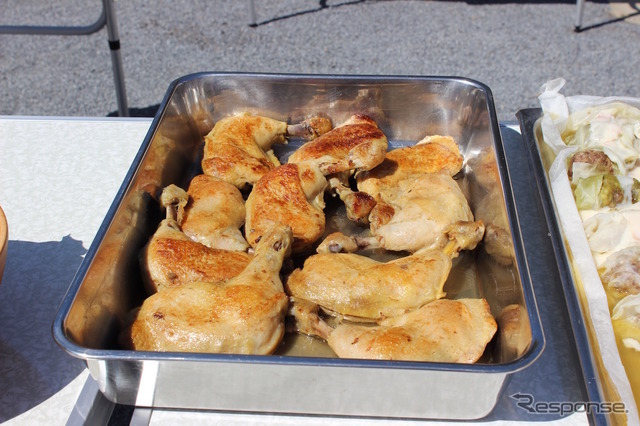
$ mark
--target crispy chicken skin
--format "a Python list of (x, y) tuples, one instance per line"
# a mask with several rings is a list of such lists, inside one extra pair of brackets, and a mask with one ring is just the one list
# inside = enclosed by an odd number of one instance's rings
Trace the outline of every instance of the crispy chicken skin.
[(246, 113), (242, 113), (234, 116), (226, 117), (218, 121), (210, 132), (206, 135), (202, 165), (203, 172), (208, 175), (217, 177), (239, 188), (244, 188), (247, 184), (254, 184), (266, 173), (280, 164), (271, 150), (273, 144), (286, 142), (287, 123), (269, 118)]
[(217, 178), (205, 175), (197, 175), (191, 181), (187, 192), (188, 200), (181, 218), (180, 225), (182, 230), (188, 237), (209, 247), (230, 250), (245, 251), (249, 246), (239, 229), (244, 225), (246, 214), (244, 200), (238, 188)]
[(217, 177), (241, 189), (254, 184), (267, 172), (281, 164), (272, 151), (272, 146), (277, 143), (286, 143), (286, 136), (299, 136), (307, 138), (314, 138), (329, 130), (332, 126), (329, 119), (320, 117), (313, 117), (295, 125), (289, 125), (285, 122), (244, 112), (236, 115), (224, 118), (218, 121), (210, 132), (206, 135), (202, 165), (203, 172), (208, 175)]
[(165, 219), (159, 227), (143, 250), (141, 257), (141, 269), (146, 291), (151, 294), (170, 288), (184, 285), (194, 281), (208, 281), (215, 282), (229, 279), (236, 276), (245, 269), (251, 259), (249, 255), (243, 252), (210, 248), (187, 237), (180, 229), (176, 221), (172, 219)]
[(487, 344), (493, 337), (497, 329), (496, 323), (490, 312), (488, 303), (483, 299), (462, 299), (456, 300), (440, 299), (425, 305), (421, 308), (400, 316), (383, 320), (376, 326), (361, 325), (344, 322), (330, 332), (327, 342), (340, 358), (354, 358), (435, 362), (474, 363), (481, 357)]
[(289, 227), (279, 226), (270, 231), (256, 248), (255, 256), (244, 270), (234, 278), (219, 282), (194, 282), (181, 287), (170, 288), (148, 297), (135, 314), (128, 334), (122, 339), (136, 350), (252, 354), (271, 354), (281, 341), (285, 330), (284, 319), (288, 306), (288, 299), (283, 289), (279, 274), (284, 258), (288, 255), (292, 237)]
[(321, 237), (325, 229), (324, 200), (324, 191), (327, 183), (325, 178), (318, 168), (311, 164), (303, 163), (301, 164), (285, 164), (271, 171), (256, 183), (248, 197), (246, 204), (247, 212), (245, 230), (246, 240), (253, 246), (259, 243), (262, 238), (270, 229), (278, 224), (287, 224), (292, 228), (294, 240), (292, 250), (295, 254), (309, 249), (316, 240)]
[(440, 173), (453, 176), (461, 170), (463, 163), (463, 158), (453, 137), (434, 135), (426, 137), (415, 145), (389, 151), (381, 164), (372, 170), (358, 174), (357, 179), (358, 190), (365, 192), (378, 199), (382, 191), (392, 189), (402, 180), (423, 174)]
[(287, 293), (298, 299), (305, 299), (318, 305), (331, 314), (342, 316), (355, 320), (371, 322), (400, 315), (444, 296), (443, 287), (452, 266), (451, 258), (440, 250), (422, 250), (411, 255), (388, 262), (382, 263), (361, 255), (350, 253), (324, 253), (311, 256), (304, 263), (303, 268), (294, 270), (286, 282)]
[(305, 144), (290, 156), (288, 162), (293, 163), (310, 162), (315, 164), (326, 175), (347, 171), (360, 170), (369, 170), (381, 163), (385, 156), (388, 145), (387, 139), (383, 132), (379, 129), (374, 120), (364, 114), (355, 114), (344, 123), (314, 140)]
[(396, 149), (388, 152), (384, 161), (372, 170), (359, 173), (356, 177), (358, 192), (353, 192), (343, 186), (338, 187), (338, 192), (347, 205), (347, 212), (350, 219), (360, 222), (370, 223), (371, 234), (378, 240), (377, 245), (388, 250), (412, 252), (424, 247), (443, 248), (443, 231), (449, 224), (459, 221), (473, 221), (473, 216), (464, 195), (452, 177), (460, 171), (463, 163), (463, 158), (454, 139), (448, 136), (426, 136), (417, 145)]

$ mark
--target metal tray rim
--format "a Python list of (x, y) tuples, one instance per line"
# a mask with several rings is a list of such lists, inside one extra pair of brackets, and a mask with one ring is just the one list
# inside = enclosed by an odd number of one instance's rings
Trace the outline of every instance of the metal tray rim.
[(535, 130), (542, 116), (542, 108), (530, 108), (518, 111), (516, 115), (519, 121), (530, 164), (535, 177), (557, 264), (573, 332), (584, 377), (585, 386), (589, 401), (604, 402), (604, 393), (598, 377), (594, 354), (591, 348), (592, 341), (585, 329), (586, 321), (574, 283), (566, 245), (563, 238), (549, 184), (547, 173), (544, 168), (537, 140), (535, 134)]

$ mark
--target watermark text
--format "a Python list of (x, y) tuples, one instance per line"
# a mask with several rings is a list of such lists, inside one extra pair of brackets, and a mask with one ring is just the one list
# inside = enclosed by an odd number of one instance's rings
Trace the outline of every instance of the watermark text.
[(532, 414), (567, 415), (575, 413), (600, 414), (627, 413), (624, 403), (620, 402), (554, 402), (536, 401), (532, 395), (524, 393), (517, 393), (509, 396), (515, 400), (518, 407)]

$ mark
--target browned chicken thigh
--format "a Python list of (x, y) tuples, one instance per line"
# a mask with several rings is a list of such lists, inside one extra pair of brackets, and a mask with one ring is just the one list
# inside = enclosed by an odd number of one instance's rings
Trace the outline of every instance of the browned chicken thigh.
[(241, 189), (248, 184), (253, 185), (267, 172), (281, 164), (272, 151), (272, 146), (277, 143), (286, 143), (286, 135), (298, 135), (311, 138), (315, 137), (331, 128), (330, 120), (319, 117), (313, 118), (301, 124), (289, 126), (285, 122), (266, 117), (254, 115), (245, 112), (219, 120), (205, 138), (204, 156), (201, 163), (204, 174), (217, 177)]
[(400, 315), (444, 296), (443, 287), (451, 269), (452, 263), (451, 258), (442, 251), (423, 249), (411, 255), (384, 263), (354, 253), (323, 253), (310, 256), (304, 263), (303, 267), (292, 272), (286, 282), (287, 293), (298, 300), (302, 299), (313, 302), (330, 314), (356, 321), (370, 322)]
[(344, 202), (350, 219), (358, 222), (367, 223), (368, 214), (375, 205), (375, 200), (366, 193), (350, 191), (348, 179), (355, 172), (370, 170), (378, 165), (384, 160), (388, 145), (387, 138), (371, 117), (361, 114), (355, 114), (341, 125), (316, 139), (305, 144), (290, 156), (288, 162), (293, 163), (309, 162), (317, 165), (328, 180), (328, 188)]
[[(471, 237), (481, 228), (484, 234), (484, 226), (480, 221), (476, 222), (463, 192), (452, 178), (444, 174), (423, 174), (414, 178), (399, 181), (394, 189), (385, 189), (380, 198), (385, 201), (378, 202), (369, 214), (370, 230), (371, 237), (347, 236), (338, 232), (328, 235), (319, 246), (319, 251), (331, 252), (354, 251), (366, 248), (381, 248), (393, 251), (405, 251), (414, 252), (423, 248), (442, 249), (448, 244), (450, 231), (458, 227), (464, 232), (469, 230)], [(475, 243), (467, 247), (462, 244), (461, 249), (475, 249)], [(466, 238), (469, 242), (473, 242), (475, 238)]]
[(374, 120), (365, 115), (357, 114), (351, 117), (344, 123), (314, 140), (305, 144), (297, 150), (289, 157), (288, 162), (293, 163), (309, 162), (314, 164), (326, 175), (347, 171), (360, 170), (369, 170), (381, 163), (384, 159), (388, 145), (387, 139), (383, 132), (379, 129)]
[[(351, 194), (367, 194), (375, 200), (375, 204), (368, 214), (367, 219), (370, 225), (371, 239), (358, 241), (356, 246), (380, 247), (388, 250), (414, 252), (422, 248), (443, 248), (447, 242), (446, 233), (451, 225), (458, 222), (473, 222), (474, 218), (465, 196), (452, 176), (460, 171), (463, 160), (456, 143), (450, 136), (428, 136), (414, 146), (396, 149), (389, 152), (382, 164), (370, 171), (361, 173), (356, 176), (359, 191)], [(362, 196), (353, 198), (358, 202), (362, 202)], [(344, 199), (350, 194), (346, 194), (340, 195)], [(355, 209), (358, 204), (354, 204), (351, 209)]]
[(325, 226), (324, 204), (324, 193), (327, 182), (324, 176), (314, 164), (303, 163), (301, 164), (285, 164), (271, 171), (256, 183), (248, 197), (246, 204), (247, 212), (245, 230), (246, 240), (253, 246), (259, 243), (268, 230), (279, 224), (287, 224), (292, 228), (294, 240), (292, 246), (292, 251), (298, 253), (307, 250), (323, 234)]
[(382, 193), (392, 190), (402, 180), (425, 174), (439, 173), (453, 176), (461, 170), (463, 163), (463, 157), (460, 152), (457, 144), (453, 138), (449, 136), (432, 135), (424, 138), (415, 145), (395, 149), (388, 152), (383, 162), (372, 170), (358, 174), (357, 179), (358, 190), (365, 192), (378, 199)]
[(481, 357), (487, 344), (493, 337), (497, 329), (496, 321), (491, 314), (488, 303), (483, 299), (462, 299), (456, 300), (440, 299), (425, 305), (421, 308), (400, 316), (383, 320), (377, 326), (371, 326), (348, 323), (341, 324), (331, 331), (327, 338), (327, 343), (340, 358), (354, 358), (437, 362), (474, 363)]
[(239, 229), (244, 225), (246, 213), (244, 200), (240, 191), (234, 186), (217, 178), (205, 175), (197, 175), (191, 180), (187, 193), (173, 185), (166, 188), (162, 196), (165, 203), (173, 202), (178, 204), (177, 219), (183, 232), (192, 239), (209, 247), (230, 250), (245, 251), (249, 246)]
[(486, 230), (484, 238), (483, 249), (498, 263), (504, 265), (512, 264), (515, 256), (512, 237), (503, 202), (503, 197), (500, 186), (486, 194), (477, 204), (475, 211), (475, 217), (483, 221), (486, 225)]
[(283, 290), (279, 275), (283, 260), (289, 254), (292, 233), (288, 227), (279, 226), (264, 235), (249, 265), (235, 278), (219, 282), (195, 282), (179, 287), (168, 288), (147, 298), (139, 309), (124, 339), (136, 350), (252, 354), (268, 354), (273, 352), (281, 341), (285, 330), (284, 319), (288, 305), (288, 299)]
[[(445, 173), (453, 176), (462, 168), (463, 158), (456, 143), (450, 136), (436, 136), (426, 137), (415, 145), (388, 151), (383, 162), (371, 170), (362, 172), (357, 174), (357, 183), (358, 191), (352, 191), (348, 186), (334, 179), (329, 180), (330, 185), (345, 203), (348, 217), (355, 222), (369, 223), (369, 215), (377, 202), (385, 203), (381, 196), (381, 191), (393, 190), (399, 181), (428, 173)], [(387, 206), (381, 205), (379, 209), (390, 211)]]
[(204, 281), (219, 282), (234, 277), (244, 270), (251, 258), (247, 253), (239, 251), (233, 251), (211, 248), (192, 240), (183, 233), (174, 219), (165, 219), (159, 227), (143, 250), (141, 257), (141, 267), (145, 289), (151, 294), (165, 289), (184, 285), (196, 281)]
[(365, 256), (352, 253), (334, 253), (329, 251), (311, 256), (305, 261), (302, 268), (294, 270), (289, 276), (286, 282), (286, 292), (299, 302), (307, 301), (317, 305), (325, 312), (338, 318), (361, 322), (376, 322), (389, 317), (395, 317), (416, 309), (434, 300), (444, 297), (443, 287), (452, 267), (452, 258), (457, 257), (460, 249), (475, 247), (482, 239), (484, 228), (482, 224), (464, 222), (451, 227), (447, 233), (448, 242), (443, 250), (431, 249), (422, 249), (410, 255), (385, 262), (380, 262)]
[(375, 240), (375, 244), (388, 250), (413, 252), (422, 248), (442, 248), (449, 242), (446, 233), (452, 223), (474, 221), (474, 217), (464, 194), (456, 182), (446, 174), (433, 173), (399, 181), (393, 188), (386, 188), (379, 194), (382, 200), (373, 209), (369, 217), (371, 233)]
[[(166, 216), (141, 253), (141, 269), (146, 289), (150, 294), (171, 287), (179, 286), (195, 281), (220, 281), (234, 277), (240, 273), (250, 261), (250, 256), (243, 251), (248, 245), (237, 228), (238, 220), (236, 210), (244, 211), (243, 198), (237, 199), (237, 188), (211, 177), (203, 176), (203, 181), (196, 176), (196, 182), (189, 188), (213, 184), (214, 189), (223, 184), (223, 190), (213, 195), (206, 191), (195, 191), (205, 193), (204, 200), (199, 200), (194, 203), (187, 192), (174, 185), (170, 185), (164, 188), (160, 199), (166, 210)], [(180, 224), (189, 213), (192, 220), (191, 237), (185, 234)], [(217, 218), (215, 209), (219, 209), (220, 214)], [(214, 216), (210, 223), (205, 219)], [(230, 247), (238, 250), (225, 250)], [(229, 222), (234, 223), (228, 227)], [(219, 229), (221, 224), (223, 232)]]

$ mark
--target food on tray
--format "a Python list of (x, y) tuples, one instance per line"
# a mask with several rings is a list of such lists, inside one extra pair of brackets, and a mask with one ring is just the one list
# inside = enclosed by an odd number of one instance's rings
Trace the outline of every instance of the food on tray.
[(608, 256), (602, 266), (602, 272), (601, 274), (603, 282), (612, 292), (635, 295), (640, 294), (640, 245), (625, 248), (615, 252)]
[(394, 360), (469, 363), (476, 362), (483, 354), (488, 343), (493, 337), (498, 327), (490, 311), (488, 303), (483, 299), (461, 299), (455, 300), (439, 299), (403, 315), (382, 320), (375, 326), (361, 325), (344, 322), (331, 331), (327, 339), (329, 346), (341, 357)]
[(203, 281), (216, 282), (232, 278), (242, 272), (250, 261), (250, 257), (246, 252), (226, 250), (208, 247), (187, 237), (182, 231), (178, 223), (173, 219), (164, 219), (145, 247), (141, 256), (141, 264), (142, 276), (147, 292), (152, 294), (165, 289), (183, 285), (195, 281)]
[(461, 222), (474, 222), (474, 217), (466, 198), (455, 180), (446, 174), (432, 173), (401, 180), (394, 188), (389, 187), (380, 192), (380, 199), (369, 216), (371, 235), (368, 247), (380, 247), (388, 250), (413, 252), (422, 248), (443, 248), (448, 242), (447, 233), (454, 224)]
[(330, 121), (321, 117), (315, 117), (297, 125), (288, 125), (284, 122), (261, 116), (254, 115), (247, 113), (243, 113), (224, 118), (218, 121), (206, 137), (202, 165), (203, 172), (208, 175), (215, 176), (240, 188), (255, 184), (265, 174), (281, 164), (272, 151), (272, 145), (279, 143), (286, 143), (286, 136), (302, 135), (306, 137), (315, 137), (331, 128)]
[[(451, 177), (460, 171), (463, 161), (456, 142), (451, 137), (439, 136), (427, 136), (415, 146), (400, 148), (388, 152), (383, 162), (372, 170), (360, 173), (356, 176), (358, 191), (349, 194), (355, 196), (352, 201), (373, 206), (367, 214), (367, 220), (361, 222), (370, 224), (370, 237), (354, 236), (351, 242), (349, 237), (335, 233), (326, 238), (321, 246), (325, 251), (353, 251), (363, 248), (382, 248), (387, 250), (414, 252), (422, 248), (444, 248), (448, 241), (448, 234), (461, 223), (475, 221), (467, 200), (456, 181)], [(347, 212), (356, 210), (353, 204), (347, 203), (347, 196), (339, 195), (347, 205)], [(459, 228), (474, 233), (474, 225)], [(373, 199), (369, 205), (364, 197)], [(470, 249), (475, 248), (476, 243), (471, 243)], [(461, 244), (462, 249), (468, 248)]]
[(388, 152), (383, 162), (377, 167), (369, 172), (360, 174), (357, 179), (359, 189), (377, 197), (388, 188), (392, 187), (402, 180), (426, 173), (441, 173), (453, 176), (461, 170), (463, 163), (463, 157), (455, 140), (449, 136), (431, 135), (424, 138), (415, 145), (396, 149)]
[(288, 256), (292, 238), (290, 228), (280, 225), (272, 228), (262, 239), (256, 248), (254, 257), (244, 270), (236, 277), (218, 282), (207, 282), (197, 281), (177, 287), (168, 288), (147, 298), (134, 316), (129, 332), (124, 335), (126, 344), (136, 350), (202, 352), (252, 354), (271, 354), (281, 341), (285, 331), (284, 318), (289, 303), (280, 279), (280, 271), (284, 259)]
[(480, 187), (486, 192), (493, 192), (496, 188), (496, 184), (500, 179), (499, 171), (496, 163), (496, 159), (494, 150), (488, 147), (481, 150), (476, 157), (470, 159), (471, 170), (471, 174)]
[[(620, 355), (630, 381), (630, 384), (636, 393), (640, 388), (640, 294), (636, 293), (625, 297), (614, 308), (612, 314), (612, 322)], [(636, 397), (636, 404), (640, 398)]]
[[(621, 394), (625, 403), (632, 404), (634, 397), (637, 405), (640, 400), (640, 385), (639, 381), (640, 349), (635, 328), (631, 325), (637, 322), (637, 310), (632, 303), (640, 292), (640, 206), (638, 202), (640, 193), (640, 109), (615, 99), (603, 101), (598, 98), (577, 97), (570, 102), (551, 89), (553, 81), (541, 99), (547, 108), (542, 125), (545, 141), (558, 154), (550, 169), (550, 179), (554, 192), (572, 190), (578, 215), (567, 200), (554, 193), (560, 216), (565, 226), (582, 225), (588, 246), (579, 238), (567, 236), (572, 253), (578, 258), (575, 262), (579, 275), (577, 282), (583, 289), (587, 303), (583, 307), (592, 320), (591, 326), (595, 334), (598, 353), (607, 372), (602, 375), (611, 378), (618, 394), (610, 397), (619, 399)], [(563, 114), (552, 105), (568, 105)], [(618, 351), (609, 344), (615, 335)], [(563, 173), (567, 176), (568, 186), (563, 183)], [(624, 380), (625, 370), (631, 387)], [(607, 313), (611, 315), (611, 324), (606, 319)]]
[(302, 268), (294, 270), (286, 281), (287, 292), (297, 299), (303, 299), (318, 304), (325, 311), (332, 315), (345, 317), (357, 321), (375, 321), (388, 317), (394, 317), (421, 306), (445, 295), (442, 289), (451, 269), (451, 258), (442, 251), (425, 249), (408, 256), (387, 262), (380, 262), (365, 256), (353, 253), (325, 253), (313, 255), (306, 259)]
[(366, 222), (369, 213), (375, 204), (373, 198), (367, 194), (351, 191), (348, 180), (356, 172), (369, 170), (381, 163), (384, 159), (388, 146), (387, 138), (371, 117), (361, 114), (355, 114), (338, 127), (314, 140), (305, 144), (295, 151), (288, 159), (288, 163), (310, 163), (318, 166), (327, 177), (328, 189), (336, 193), (345, 204), (349, 218), (355, 221)]
[(518, 304), (511, 304), (502, 309), (496, 318), (498, 326), (501, 355), (501, 359), (513, 359), (522, 355), (527, 349), (532, 337), (528, 321), (526, 309), (522, 306)]
[(388, 146), (387, 138), (370, 117), (360, 114), (355, 114), (342, 124), (334, 129), (303, 145), (289, 157), (288, 163), (299, 163), (303, 162), (315, 165), (326, 175), (349, 171), (369, 170), (381, 163), (384, 159)]
[(442, 250), (424, 248), (412, 254), (386, 262), (380, 262), (365, 256), (353, 253), (339, 253), (329, 252), (312, 255), (305, 260), (303, 267), (295, 270), (290, 274), (286, 282), (287, 292), (297, 300), (304, 300), (317, 304), (328, 314), (355, 321), (372, 322), (401, 315), (418, 308), (434, 300), (444, 297), (443, 286), (451, 270), (452, 262), (451, 258), (457, 256), (461, 246), (468, 247), (481, 241), (483, 227), (475, 227), (475, 233), (467, 231), (461, 234), (470, 235), (474, 241), (470, 242), (463, 238), (456, 239), (456, 235), (451, 235), (451, 243)]
[(608, 174), (612, 175), (617, 173), (618, 169), (616, 165), (611, 160), (603, 151), (595, 149), (586, 149), (578, 151), (570, 157), (567, 167), (569, 180), (573, 181), (575, 167), (576, 182), (581, 179), (595, 175)]
[(369, 194), (364, 192), (352, 190), (349, 183), (350, 173), (342, 172), (328, 177), (328, 183), (329, 189), (334, 195), (338, 195), (340, 199), (344, 204), (348, 219), (354, 222), (366, 225), (369, 224), (369, 215), (378, 202)]
[(346, 206), (348, 217), (355, 222), (369, 223), (371, 214), (378, 201), (383, 202), (373, 214), (374, 218), (384, 214), (392, 214), (391, 210), (381, 197), (381, 193), (390, 188), (395, 188), (399, 181), (412, 178), (425, 173), (444, 172), (452, 176), (461, 170), (463, 159), (456, 143), (451, 137), (434, 135), (426, 137), (413, 146), (400, 148), (387, 152), (384, 157), (384, 161), (371, 170), (361, 172), (356, 175), (358, 191), (352, 191), (345, 182), (343, 175), (329, 179), (329, 184), (337, 193)]
[[(473, 250), (482, 240), (485, 228), (481, 221), (475, 221), (467, 200), (453, 176), (460, 171), (464, 160), (453, 137), (427, 136), (417, 146), (388, 151), (388, 139), (371, 118), (358, 113), (330, 131), (327, 118), (292, 126), (270, 119), (245, 113), (220, 120), (205, 138), (205, 155), (202, 164), (205, 174), (194, 176), (186, 191), (172, 184), (165, 188), (160, 199), (168, 214), (144, 249), (141, 263), (150, 295), (133, 314), (122, 340), (136, 350), (272, 354), (284, 336), (285, 312), (290, 314), (289, 330), (325, 339), (338, 356), (469, 363), (479, 360), (497, 328), (485, 299), (446, 300), (443, 288), (460, 250)], [(335, 232), (319, 242), (325, 231), (325, 196), (336, 192), (362, 231), (357, 236)], [(282, 166), (269, 148), (296, 132), (315, 139), (300, 146)], [(379, 261), (368, 254), (336, 253), (374, 247), (392, 254), (392, 260)], [(319, 254), (308, 255), (315, 246)], [(247, 186), (248, 196), (239, 191)]]
[(232, 185), (209, 176), (199, 175), (192, 179), (188, 192), (174, 185), (170, 185), (163, 190), (160, 199), (166, 210), (166, 216), (144, 249), (141, 258), (141, 268), (146, 289), (149, 293), (199, 280), (216, 282), (236, 276), (245, 268), (251, 257), (244, 251), (249, 247), (239, 229), (244, 224), (245, 216), (244, 200), (238, 189)]
[(581, 150), (588, 149), (595, 149), (602, 150), (617, 167), (619, 173), (625, 174), (636, 167), (635, 163), (639, 156), (640, 143), (638, 139), (640, 135), (640, 109), (631, 106), (620, 102), (614, 102), (582, 109), (570, 114), (564, 130), (561, 135), (564, 142), (569, 146), (575, 146)]
[(473, 221), (473, 215), (466, 199), (459, 186), (451, 177), (461, 170), (463, 159), (456, 143), (451, 137), (437, 136), (428, 136), (414, 146), (401, 148), (389, 152), (382, 164), (370, 171), (357, 175), (357, 186), (359, 191), (369, 194), (377, 201), (369, 215), (370, 229), (372, 237), (367, 245), (398, 251), (415, 251), (425, 247), (432, 248), (443, 248), (447, 241), (445, 233), (449, 225), (461, 221)]
[(589, 244), (612, 307), (627, 294), (637, 294), (640, 290), (638, 275), (638, 255), (640, 251), (640, 223), (638, 223), (640, 208), (637, 204), (640, 182), (633, 176), (640, 176), (640, 168), (637, 163), (640, 153), (640, 110), (625, 104), (616, 102), (587, 108), (569, 115), (567, 127), (562, 136), (568, 145), (581, 148), (568, 158), (567, 171)]
[(172, 197), (170, 201), (166, 199), (165, 204), (178, 204), (177, 220), (182, 230), (188, 237), (209, 247), (230, 250), (245, 251), (249, 246), (239, 229), (245, 224), (245, 202), (241, 193), (235, 186), (210, 176), (204, 175), (197, 175), (192, 179), (186, 192), (174, 185), (170, 186), (163, 191), (162, 198)]
[(485, 233), (482, 248), (493, 260), (502, 265), (509, 265), (513, 263), (514, 255), (514, 249), (506, 212), (501, 187), (494, 185), (500, 178), (495, 156), (493, 149), (485, 148), (475, 157), (469, 160), (469, 165), (472, 171), (472, 177), (479, 187), (475, 205), (473, 209), (475, 218), (482, 221), (485, 226)]
[(273, 226), (279, 223), (285, 223), (291, 226), (294, 238), (292, 251), (296, 253), (308, 250), (316, 240), (322, 236), (325, 228), (325, 216), (323, 210), (325, 206), (324, 195), (327, 182), (319, 168), (313, 164), (301, 163), (303, 164), (286, 164), (276, 168), (263, 176), (255, 185), (248, 196), (246, 204), (247, 212), (245, 230), (246, 239), (253, 246), (259, 243), (264, 234), (268, 232)]

